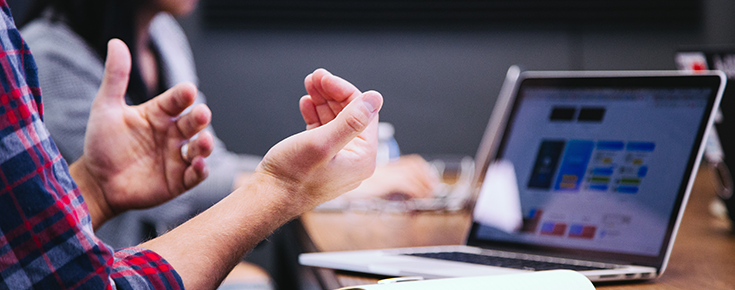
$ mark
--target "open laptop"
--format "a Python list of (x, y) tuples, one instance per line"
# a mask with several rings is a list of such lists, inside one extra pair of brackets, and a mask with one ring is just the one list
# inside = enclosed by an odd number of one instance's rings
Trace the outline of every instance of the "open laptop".
[(703, 152), (704, 144), (727, 80), (721, 72), (690, 74), (679, 72), (521, 72), (516, 68), (510, 68), (476, 157), (477, 169), (473, 188), (481, 195), (503, 193), (481, 192), (490, 164), (500, 161), (512, 163), (515, 173), (523, 225), (509, 231), (474, 219), (465, 245), (339, 252), (308, 253), (300, 255), (300, 263), (304, 265), (392, 276), (418, 276), (438, 278), (488, 275), (555, 269), (570, 269), (578, 271), (593, 281), (654, 279), (664, 272), (684, 210)]

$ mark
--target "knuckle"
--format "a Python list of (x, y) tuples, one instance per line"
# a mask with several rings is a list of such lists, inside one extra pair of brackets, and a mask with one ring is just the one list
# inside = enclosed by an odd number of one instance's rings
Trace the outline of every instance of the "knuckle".
[(359, 115), (355, 115), (351, 114), (346, 116), (345, 122), (350, 128), (356, 132), (360, 132), (364, 130), (368, 125), (368, 121), (366, 117), (367, 116)]
[(192, 133), (195, 132), (197, 127), (198, 127), (197, 122), (195, 119), (195, 117), (190, 114), (188, 114), (186, 120), (186, 130), (192, 132)]

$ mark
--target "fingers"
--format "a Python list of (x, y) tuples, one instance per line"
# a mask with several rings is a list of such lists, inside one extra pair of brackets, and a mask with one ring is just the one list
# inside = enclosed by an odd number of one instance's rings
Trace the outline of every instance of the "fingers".
[(184, 185), (187, 190), (197, 185), (207, 178), (209, 171), (203, 156), (197, 156), (192, 160), (191, 165), (186, 168), (184, 172)]
[(331, 73), (323, 69), (318, 69), (306, 77), (304, 82), (308, 95), (309, 95), (314, 106), (319, 123), (325, 124), (334, 119), (338, 113), (333, 112), (328, 104), (328, 99), (322, 95), (321, 79), (325, 77), (331, 76)]
[(184, 186), (187, 190), (197, 185), (208, 177), (209, 170), (204, 158), (210, 155), (214, 147), (214, 139), (210, 132), (204, 131), (195, 139), (188, 143), (186, 152), (182, 152), (182, 158), (184, 162), (189, 163), (189, 166), (185, 168), (184, 172), (183, 181)]
[(197, 156), (208, 157), (212, 152), (214, 148), (214, 141), (213, 137), (209, 131), (203, 131), (197, 138), (193, 140), (188, 143), (186, 155), (184, 160), (194, 160)]
[(315, 104), (320, 105), (326, 103), (326, 99), (321, 95), (321, 78), (332, 74), (327, 71), (323, 69), (318, 69), (311, 73), (305, 78), (304, 83), (307, 93), (311, 96)]
[(360, 91), (351, 83), (337, 76), (333, 75), (326, 70), (321, 68), (316, 70), (305, 78), (305, 87), (310, 96), (313, 98), (316, 105), (321, 105), (331, 101), (341, 102), (348, 101), (360, 94)]
[(434, 170), (432, 169), (430, 164), (420, 156), (415, 154), (401, 156), (399, 160), (395, 162), (398, 170), (404, 172), (410, 176), (416, 186), (415, 188), (420, 189), (421, 195), (425, 195), (431, 192), (435, 186), (439, 183), (439, 179)]
[(206, 105), (200, 104), (191, 109), (191, 111), (180, 116), (179, 115), (192, 105), (198, 93), (196, 87), (189, 83), (182, 83), (168, 90), (162, 94), (141, 105), (146, 112), (150, 121), (157, 124), (167, 124), (173, 118), (178, 118), (175, 123), (178, 130), (183, 138), (187, 139), (190, 138), (208, 126), (211, 121), (211, 112)]
[(307, 92), (310, 96), (316, 110), (317, 116), (321, 124), (326, 124), (335, 118), (344, 108), (348, 104), (355, 98), (362, 94), (355, 86), (343, 79), (334, 75), (323, 69), (318, 69), (306, 77), (304, 82)]
[(327, 132), (323, 137), (328, 143), (327, 147), (334, 151), (329, 154), (334, 154), (367, 129), (370, 124), (373, 128), (370, 135), (376, 140), (367, 140), (371, 142), (377, 142), (377, 119), (378, 113), (383, 103), (383, 98), (378, 92), (370, 91), (364, 94), (360, 97), (356, 98), (339, 114), (335, 120), (320, 127)]
[(348, 102), (360, 95), (361, 93), (354, 85), (347, 81), (337, 76), (329, 75), (321, 78), (321, 82), (322, 96), (324, 96), (326, 100), (330, 101), (341, 102)]
[(423, 198), (430, 197), (433, 193), (435, 186), (436, 188), (437, 183), (434, 183), (431, 178), (430, 173), (427, 168), (421, 167), (423, 168), (415, 168), (411, 170), (413, 170), (405, 180), (406, 188), (406, 192), (404, 192), (414, 198)]
[(102, 83), (95, 100), (96, 103), (103, 105), (107, 104), (120, 105), (124, 104), (124, 98), (127, 88), (131, 66), (131, 55), (125, 43), (118, 39), (113, 39), (108, 42), (108, 48), (103, 79)]
[(302, 97), (299, 102), (299, 107), (303, 118), (306, 124), (307, 131), (308, 130), (315, 128), (322, 125), (319, 118), (317, 113), (316, 108), (310, 96), (307, 95)]
[(211, 120), (211, 112), (207, 106), (203, 104), (199, 104), (193, 108), (190, 112), (179, 117), (180, 118), (176, 121), (176, 125), (183, 137), (188, 139), (192, 137), (201, 131), (208, 126)]
[(385, 193), (399, 192), (407, 195), (413, 198), (421, 198), (430, 197), (434, 192), (435, 187), (439, 184), (439, 178), (428, 162), (418, 155), (413, 154), (401, 156), (398, 160), (379, 166), (376, 170), (376, 178), (375, 182), (379, 182), (386, 187)]
[(145, 104), (155, 109), (154, 112), (170, 117), (175, 117), (182, 113), (187, 108), (193, 104), (198, 94), (197, 88), (192, 83), (183, 83), (177, 85), (147, 102)]

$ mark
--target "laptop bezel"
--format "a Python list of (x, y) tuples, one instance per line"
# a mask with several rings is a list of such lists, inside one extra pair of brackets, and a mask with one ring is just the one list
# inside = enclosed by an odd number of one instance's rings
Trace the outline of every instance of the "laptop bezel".
[(681, 86), (717, 87), (708, 98), (707, 108), (698, 132), (677, 195), (675, 206), (672, 211), (664, 240), (657, 256), (648, 256), (609, 252), (572, 249), (557, 247), (532, 245), (479, 239), (476, 235), (480, 225), (474, 220), (466, 240), (467, 245), (490, 249), (531, 253), (536, 254), (613, 263), (638, 265), (654, 267), (661, 273), (665, 269), (673, 244), (704, 150), (707, 134), (714, 121), (714, 116), (725, 86), (726, 79), (723, 73), (718, 71), (708, 71), (695, 74), (677, 71), (596, 71), (521, 72), (517, 67), (511, 67), (502, 88), (476, 156), (476, 174), (472, 187), (477, 195), (488, 168), (502, 152), (505, 139), (520, 100), (517, 96), (522, 86), (532, 86), (541, 83), (547, 84), (566, 85), (595, 84), (599, 86), (610, 85), (638, 85), (634, 87), (666, 87)]

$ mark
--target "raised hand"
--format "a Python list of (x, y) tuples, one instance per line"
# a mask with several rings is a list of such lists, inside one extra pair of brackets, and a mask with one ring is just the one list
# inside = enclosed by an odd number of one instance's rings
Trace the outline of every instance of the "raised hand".
[(256, 171), (278, 179), (288, 190), (292, 197), (298, 200), (308, 209), (355, 188), (365, 179), (372, 175), (375, 168), (375, 159), (377, 143), (377, 135), (378, 113), (384, 101), (379, 93), (372, 91), (362, 93), (354, 86), (348, 82), (320, 68), (305, 78), (305, 86), (309, 95), (302, 97), (300, 101), (300, 109), (308, 130), (288, 138), (275, 145), (266, 155)]
[[(189, 140), (207, 126), (211, 119), (211, 113), (205, 105), (196, 106), (189, 113), (179, 116), (186, 108), (193, 104), (198, 90), (191, 84), (180, 84), (151, 100), (138, 106), (127, 106), (124, 99), (131, 66), (131, 58), (126, 45), (121, 40), (111, 40), (108, 44), (108, 52), (103, 83), (93, 104), (85, 138), (84, 154), (71, 168), (79, 185), (90, 209), (94, 226), (98, 227), (108, 219), (128, 209), (146, 208), (160, 204), (175, 197), (196, 185), (206, 178), (208, 171), (204, 158), (210, 154), (214, 145), (212, 135), (205, 131), (189, 143)], [(182, 152), (181, 146), (188, 143), (186, 152)]]
[[(383, 102), (382, 96), (376, 92), (361, 93), (349, 83), (322, 70), (317, 70), (306, 78), (306, 88), (310, 95), (301, 99), (301, 112), (310, 129), (285, 139), (271, 148), (251, 177), (240, 187), (217, 204), (175, 229), (141, 246), (157, 252), (173, 265), (182, 278), (187, 289), (214, 288), (248, 250), (282, 224), (319, 204), (356, 187), (374, 171), (376, 159), (378, 114)], [(201, 269), (208, 269), (207, 275), (202, 275)]]

